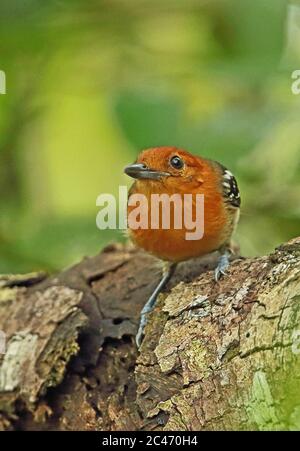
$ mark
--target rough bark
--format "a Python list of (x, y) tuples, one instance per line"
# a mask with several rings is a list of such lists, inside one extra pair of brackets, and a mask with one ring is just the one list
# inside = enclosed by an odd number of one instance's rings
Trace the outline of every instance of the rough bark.
[(52, 277), (41, 274), (0, 277), (0, 329), (6, 333), (6, 352), (0, 358), (0, 425), (2, 429), (123, 430), (300, 429), (299, 351), (300, 333), (300, 238), (281, 245), (272, 255), (251, 259), (239, 258), (232, 262), (228, 275), (218, 283), (213, 282), (211, 267), (216, 263), (214, 255), (203, 261), (194, 261), (181, 265), (164, 293), (160, 295), (156, 308), (149, 316), (145, 339), (138, 354), (134, 341), (140, 310), (160, 277), (160, 267), (153, 258), (129, 247), (117, 245), (108, 246), (102, 253)]

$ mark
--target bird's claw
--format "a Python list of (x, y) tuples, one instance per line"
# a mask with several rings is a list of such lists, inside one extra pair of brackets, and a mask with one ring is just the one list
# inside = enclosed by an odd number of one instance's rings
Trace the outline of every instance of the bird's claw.
[(144, 308), (141, 313), (141, 317), (139, 326), (138, 331), (135, 338), (136, 344), (138, 349), (139, 349), (143, 340), (144, 334), (144, 330), (147, 323), (147, 319), (146, 314), (150, 312), (151, 310), (152, 309), (147, 309), (147, 312), (145, 308)]
[(144, 335), (144, 330), (147, 323), (147, 314), (152, 311), (155, 305), (157, 299), (159, 295), (166, 285), (172, 276), (174, 272), (176, 267), (175, 263), (168, 265), (168, 269), (145, 305), (141, 312), (140, 322), (137, 334), (135, 339), (138, 350), (141, 345)]
[(137, 348), (139, 349), (141, 345), (143, 339), (144, 333), (144, 332), (143, 328), (139, 327), (138, 331), (135, 338)]
[(218, 282), (221, 278), (221, 277), (226, 275), (226, 271), (228, 268), (230, 264), (229, 260), (229, 256), (227, 252), (222, 255), (221, 256), (218, 263), (218, 266), (216, 267), (214, 277), (215, 275), (215, 281)]

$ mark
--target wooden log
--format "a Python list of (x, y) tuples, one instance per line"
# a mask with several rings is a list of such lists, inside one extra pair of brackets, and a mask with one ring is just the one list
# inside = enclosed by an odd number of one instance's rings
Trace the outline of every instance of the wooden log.
[(42, 430), (197, 430), (300, 429), (299, 355), (300, 351), (300, 237), (280, 246), (272, 255), (250, 259), (238, 258), (233, 261), (227, 276), (218, 283), (213, 280), (214, 255), (180, 265), (165, 292), (161, 294), (154, 311), (150, 313), (144, 341), (138, 353), (134, 339), (141, 309), (160, 277), (160, 265), (151, 257), (129, 246), (111, 245), (95, 257), (87, 258), (70, 269), (49, 277), (42, 273), (0, 277), (0, 329), (6, 340), (5, 353), (0, 356), (0, 425), (2, 429)]

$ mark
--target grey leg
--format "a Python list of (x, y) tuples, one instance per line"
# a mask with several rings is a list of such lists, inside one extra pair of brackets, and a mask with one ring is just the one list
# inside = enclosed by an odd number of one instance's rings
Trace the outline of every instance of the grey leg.
[(226, 274), (226, 271), (230, 264), (229, 259), (231, 253), (228, 249), (224, 251), (220, 257), (219, 260), (218, 264), (215, 270), (215, 281), (219, 281), (220, 278)]
[(147, 322), (147, 314), (152, 310), (154, 306), (158, 296), (171, 278), (176, 268), (177, 264), (176, 263), (172, 264), (169, 264), (167, 270), (159, 283), (143, 308), (141, 312), (141, 315), (139, 327), (136, 337), (136, 343), (138, 348), (140, 347), (144, 334), (144, 329)]

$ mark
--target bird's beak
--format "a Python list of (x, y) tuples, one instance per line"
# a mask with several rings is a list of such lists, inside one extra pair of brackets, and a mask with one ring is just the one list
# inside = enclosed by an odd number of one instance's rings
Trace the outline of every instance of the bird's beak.
[(152, 169), (150, 169), (144, 164), (140, 163), (136, 163), (125, 167), (124, 172), (129, 176), (136, 179), (144, 179), (159, 180), (163, 177), (168, 176), (170, 176), (170, 174), (166, 172), (157, 171)]

